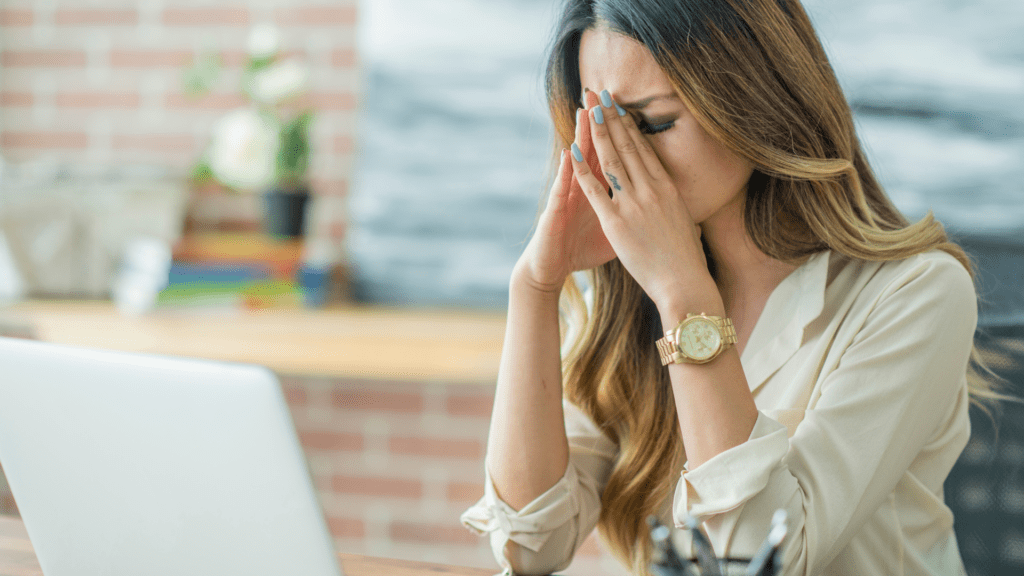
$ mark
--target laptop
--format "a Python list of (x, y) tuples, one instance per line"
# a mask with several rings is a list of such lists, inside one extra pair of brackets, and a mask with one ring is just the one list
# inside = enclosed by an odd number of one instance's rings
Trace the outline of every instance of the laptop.
[(0, 460), (42, 569), (47, 576), (282, 575), (341, 576), (341, 569), (278, 380), (266, 367), (78, 348), (0, 337)]

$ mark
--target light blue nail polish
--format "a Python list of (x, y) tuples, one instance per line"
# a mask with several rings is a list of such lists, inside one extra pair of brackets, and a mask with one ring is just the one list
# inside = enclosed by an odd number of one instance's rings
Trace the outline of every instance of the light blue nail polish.
[(615, 102), (615, 107), (617, 111), (619, 116), (621, 117), (626, 115), (626, 111), (620, 106), (616, 103)]
[(574, 142), (571, 147), (572, 152), (573, 156), (577, 162), (583, 162), (583, 157), (581, 151), (576, 143)]
[(600, 94), (601, 103), (605, 107), (611, 108), (613, 104), (611, 97), (609, 92), (605, 88)]
[(601, 107), (594, 107), (594, 113), (595, 119), (599, 125), (604, 123), (603, 112)]
[(576, 114), (576, 124), (579, 124), (580, 122), (581, 117), (582, 109), (577, 109)]

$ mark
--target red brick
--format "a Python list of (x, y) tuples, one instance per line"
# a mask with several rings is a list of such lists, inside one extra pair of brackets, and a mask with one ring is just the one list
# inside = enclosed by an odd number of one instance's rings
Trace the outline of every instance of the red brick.
[(353, 391), (337, 390), (332, 392), (332, 403), (335, 408), (410, 413), (421, 413), (424, 408), (424, 401), (422, 395), (415, 393), (399, 393), (372, 391)]
[(193, 98), (183, 94), (170, 94), (166, 97), (165, 104), (168, 109), (230, 109), (240, 107), (246, 105), (246, 100), (242, 95), (234, 93), (212, 93), (197, 98)]
[(389, 449), (392, 453), (432, 457), (437, 458), (453, 458), (476, 459), (483, 457), (483, 447), (481, 442), (477, 440), (459, 440), (439, 438), (407, 437), (392, 437), (389, 441)]
[(327, 522), (330, 531), (333, 536), (337, 538), (361, 538), (365, 537), (365, 527), (363, 521), (355, 519), (344, 518), (328, 517)]
[(447, 412), (453, 415), (490, 417), (493, 406), (493, 397), (480, 395), (452, 395), (447, 399), (446, 406)]
[(348, 68), (356, 66), (356, 51), (353, 49), (340, 49), (332, 51), (332, 65), (336, 67)]
[(54, 15), (54, 22), (58, 25), (134, 25), (138, 23), (139, 16), (137, 11), (133, 9), (60, 9)]
[(446, 488), (446, 497), (449, 501), (456, 502), (475, 502), (483, 496), (484, 492), (484, 488), (483, 484), (466, 482), (449, 482)]
[(478, 545), (481, 539), (460, 525), (430, 524), (399, 522), (392, 522), (389, 529), (391, 538), (396, 541), (448, 544)]
[(332, 490), (337, 493), (387, 497), (411, 498), (420, 499), (423, 494), (423, 487), (421, 481), (380, 477), (357, 477), (336, 475), (332, 478), (331, 485)]
[(281, 9), (276, 11), (276, 18), (278, 23), (284, 25), (325, 26), (354, 25), (356, 21), (356, 9), (355, 5), (343, 6), (321, 5), (323, 6), (312, 6), (290, 9)]
[(86, 63), (86, 55), (84, 51), (70, 50), (7, 50), (0, 55), (0, 65), (7, 67), (84, 67)]
[(10, 27), (31, 26), (34, 22), (34, 15), (32, 9), (0, 9), (0, 27)]
[(0, 106), (7, 107), (31, 107), (34, 102), (34, 98), (31, 93), (11, 92), (0, 92)]
[(308, 100), (313, 107), (320, 110), (351, 110), (356, 108), (357, 104), (357, 100), (354, 94), (345, 92), (315, 92), (308, 95)]
[(114, 67), (124, 67), (153, 68), (162, 67), (181, 68), (190, 64), (194, 54), (188, 50), (138, 50), (116, 49), (110, 52), (110, 65)]
[(307, 431), (299, 433), (300, 443), (306, 448), (319, 450), (340, 451), (358, 451), (363, 449), (364, 444), (362, 435), (353, 433), (343, 433), (323, 431)]
[(241, 7), (227, 8), (200, 8), (178, 9), (166, 9), (163, 14), (163, 24), (168, 25), (201, 26), (248, 25), (250, 21), (250, 15), (248, 9)]
[(226, 68), (238, 67), (247, 63), (249, 58), (248, 54), (243, 50), (222, 50), (217, 55), (220, 65)]
[(190, 151), (196, 149), (196, 142), (195, 137), (189, 134), (113, 134), (112, 139), (112, 148), (117, 149), (130, 149), (154, 151)]
[(81, 132), (3, 132), (0, 136), (0, 147), (11, 148), (58, 149), (85, 149), (88, 145), (88, 135)]
[(80, 108), (120, 108), (131, 109), (138, 108), (140, 104), (140, 97), (137, 93), (114, 92), (77, 92), (71, 93), (65, 92), (56, 94), (55, 103), (57, 107)]
[[(224, 50), (219, 53), (219, 56), (221, 65), (227, 68), (235, 67), (239, 67), (247, 65), (251, 57), (245, 50)], [(303, 52), (295, 50), (283, 51), (278, 54), (277, 58), (282, 60), (291, 58), (305, 60), (308, 56)]]
[(353, 153), (354, 148), (354, 141), (352, 137), (345, 135), (340, 135), (333, 138), (334, 150), (335, 153), (341, 155)]
[(282, 390), (285, 397), (286, 401), (289, 406), (305, 406), (308, 402), (308, 397), (305, 389), (301, 386), (283, 378), (282, 379)]

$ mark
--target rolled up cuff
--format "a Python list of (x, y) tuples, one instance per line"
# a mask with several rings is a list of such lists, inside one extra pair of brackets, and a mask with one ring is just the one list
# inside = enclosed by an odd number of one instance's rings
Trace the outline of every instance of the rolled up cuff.
[(579, 514), (579, 504), (572, 488), (578, 483), (578, 476), (574, 467), (570, 464), (562, 478), (553, 486), (517, 512), (498, 497), (488, 473), (486, 478), (484, 497), (461, 515), (461, 522), (470, 530), (480, 535), (488, 534), (497, 531), (502, 534), (501, 548), (510, 540), (523, 547), (535, 552), (540, 550), (554, 531)]

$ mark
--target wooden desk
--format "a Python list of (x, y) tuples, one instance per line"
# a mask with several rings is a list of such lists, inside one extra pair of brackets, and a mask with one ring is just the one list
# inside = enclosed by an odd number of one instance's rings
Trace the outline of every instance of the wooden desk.
[(46, 342), (134, 352), (143, 352), (261, 364), (283, 375), (324, 376), (492, 385), (497, 375), (505, 327), (505, 313), (456, 310), (395, 309), (357, 306), (320, 310), (211, 311), (162, 309), (140, 316), (121, 315), (109, 301), (28, 301), (0, 311), (0, 322)]
[[(356, 555), (338, 553), (339, 559), (345, 576), (492, 576), (498, 570), (493, 570), (448, 566), (419, 562), (375, 558)], [(0, 516), (0, 576), (42, 576), (42, 572), (20, 517)]]

